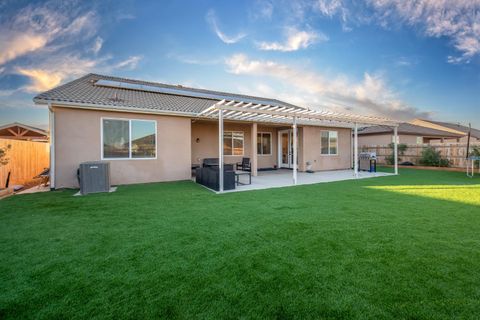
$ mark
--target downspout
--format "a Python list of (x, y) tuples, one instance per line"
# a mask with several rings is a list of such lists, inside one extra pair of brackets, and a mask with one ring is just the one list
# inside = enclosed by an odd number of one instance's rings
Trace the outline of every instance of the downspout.
[(50, 173), (49, 171), (50, 179), (49, 177), (50, 183), (50, 188), (52, 191), (55, 190), (55, 115), (51, 105), (51, 103), (48, 104), (49, 116), (49, 120), (50, 142)]

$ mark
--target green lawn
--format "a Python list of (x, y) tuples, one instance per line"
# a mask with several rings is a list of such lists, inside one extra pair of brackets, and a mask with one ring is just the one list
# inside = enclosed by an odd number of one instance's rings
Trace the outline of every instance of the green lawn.
[(118, 318), (281, 319), (365, 319), (403, 318), (414, 319), (480, 318), (480, 178), (468, 179), (463, 173), (403, 170), (400, 176), (216, 195), (190, 182), (148, 184), (119, 187), (116, 193), (74, 197), (71, 190), (11, 197), (0, 201), (0, 319), (21, 318)]

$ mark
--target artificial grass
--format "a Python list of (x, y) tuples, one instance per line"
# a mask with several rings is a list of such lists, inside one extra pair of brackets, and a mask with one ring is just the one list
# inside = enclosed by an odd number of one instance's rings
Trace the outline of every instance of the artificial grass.
[(117, 318), (250, 319), (254, 318), (299, 319), (378, 319), (395, 318), (412, 319), (479, 318), (480, 310), (480, 178), (469, 179), (462, 173), (410, 170), (404, 169), (399, 176), (216, 195), (190, 182), (165, 183), (122, 186), (114, 193), (74, 197), (71, 190), (11, 197), (0, 201), (0, 319), (21, 318)]

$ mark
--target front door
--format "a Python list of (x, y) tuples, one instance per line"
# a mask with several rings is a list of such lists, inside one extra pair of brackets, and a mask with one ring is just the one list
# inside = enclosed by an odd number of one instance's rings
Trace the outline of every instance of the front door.
[(279, 153), (278, 158), (279, 168), (293, 168), (293, 130), (288, 129), (286, 130), (280, 130), (278, 133), (278, 147)]

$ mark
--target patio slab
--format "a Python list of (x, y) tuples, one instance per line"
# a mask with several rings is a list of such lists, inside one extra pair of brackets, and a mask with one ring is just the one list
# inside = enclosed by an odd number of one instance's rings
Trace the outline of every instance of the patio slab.
[[(237, 189), (225, 191), (225, 192), (235, 192), (284, 187), (293, 186), (293, 174), (292, 170), (284, 169), (279, 170), (258, 172), (258, 176), (254, 177), (252, 175), (252, 184), (236, 186)], [(297, 185), (301, 185), (321, 183), (356, 179), (353, 170), (337, 170), (333, 171), (326, 171), (310, 173), (302, 172), (297, 172)], [(363, 172), (363, 171), (359, 173), (358, 179), (370, 178), (395, 175), (391, 173), (377, 172), (378, 173)]]

